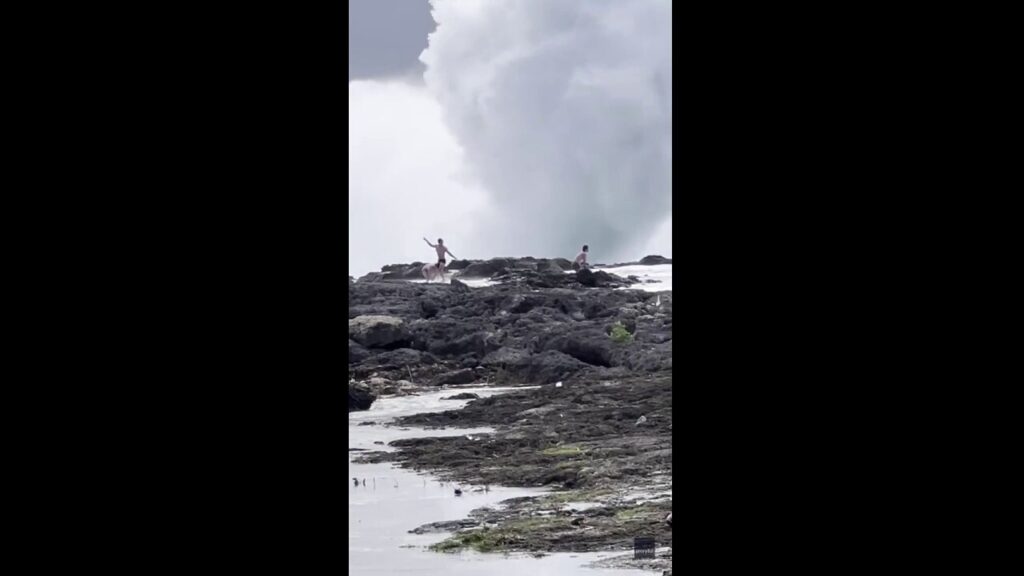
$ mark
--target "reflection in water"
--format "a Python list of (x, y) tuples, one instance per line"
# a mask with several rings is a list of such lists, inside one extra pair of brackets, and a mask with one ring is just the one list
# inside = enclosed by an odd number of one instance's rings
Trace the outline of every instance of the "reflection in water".
[[(440, 481), (435, 477), (397, 468), (389, 464), (353, 464), (350, 459), (359, 452), (350, 453), (349, 477), (359, 481), (349, 485), (349, 573), (358, 576), (378, 575), (503, 576), (556, 576), (586, 575), (591, 576), (650, 576), (648, 571), (613, 569), (589, 569), (581, 566), (610, 554), (554, 554), (540, 558), (523, 555), (480, 554), (469, 552), (446, 554), (431, 552), (424, 547), (446, 538), (447, 534), (410, 534), (409, 530), (432, 522), (465, 519), (471, 510), (485, 506), (496, 507), (500, 501), (514, 497), (541, 494), (543, 490), (534, 488), (480, 487)], [(451, 395), (452, 389), (428, 394), (379, 400), (368, 411), (350, 413), (349, 428), (352, 447), (380, 450), (386, 447), (374, 443), (398, 438), (486, 433), (488, 429), (463, 429), (433, 430), (403, 429), (380, 425), (396, 416), (463, 407), (466, 401), (441, 401), (440, 397)], [(469, 389), (483, 397), (497, 393), (500, 389)], [(367, 421), (378, 422), (372, 426), (358, 426)], [(461, 495), (454, 494), (457, 487), (463, 491)]]

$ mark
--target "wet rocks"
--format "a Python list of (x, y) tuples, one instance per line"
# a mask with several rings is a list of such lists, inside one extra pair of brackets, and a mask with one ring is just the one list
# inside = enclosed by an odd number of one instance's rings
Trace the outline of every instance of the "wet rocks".
[(429, 353), (414, 349), (402, 347), (391, 350), (381, 351), (376, 351), (371, 358), (367, 359), (363, 364), (374, 367), (380, 370), (388, 370), (410, 366), (417, 366), (426, 363), (435, 363), (436, 359)]
[[(526, 502), (503, 501), (503, 510), (482, 509), (471, 513), (471, 519), (481, 521), (482, 529), (472, 526), (457, 530), (450, 538), (429, 547), (437, 551), (452, 551), (472, 549), (484, 552), (508, 551), (539, 552), (586, 552), (631, 549), (636, 534), (648, 534), (661, 544), (669, 540), (666, 531), (653, 527), (651, 522), (668, 504), (632, 505), (605, 505), (578, 513), (558, 509), (557, 501), (562, 491), (549, 497), (531, 498)], [(661, 554), (655, 559), (634, 560), (631, 554), (603, 559), (594, 563), (594, 567), (647, 569), (653, 570), (672, 569), (671, 556)]]
[(584, 368), (585, 364), (565, 353), (555, 350), (547, 350), (538, 354), (532, 354), (524, 353), (515, 360), (503, 364), (501, 371), (497, 374), (496, 382), (503, 383), (528, 382), (538, 384), (546, 384), (562, 380)]
[[(661, 296), (629, 290), (564, 288), (541, 289), (510, 285), (477, 288), (460, 294), (443, 285), (380, 283), (356, 284), (350, 292), (351, 310), (358, 310), (351, 323), (350, 374), (362, 379), (377, 375), (391, 379), (406, 378), (414, 381), (444, 383), (484, 381), (515, 384), (550, 383), (589, 368), (657, 369), (670, 366), (671, 346), (671, 293)], [(613, 342), (607, 330), (620, 321), (634, 337), (630, 342)], [(470, 381), (468, 372), (461, 372), (455, 381), (444, 377), (453, 371), (474, 369), (476, 378)], [(566, 278), (573, 279), (575, 274), (561, 274)], [(375, 320), (379, 316), (388, 316), (389, 320)]]
[[(401, 449), (396, 456), (403, 466), (443, 470), (464, 483), (526, 486), (547, 485), (592, 487), (611, 482), (619, 484), (625, 479), (649, 477), (658, 470), (671, 470), (671, 432), (667, 427), (672, 410), (671, 376), (663, 375), (656, 378), (639, 377), (603, 382), (584, 381), (570, 382), (559, 388), (547, 386), (483, 398), (470, 403), (463, 409), (403, 417), (397, 423), (407, 426), (499, 427), (499, 433), (482, 441), (473, 441), (464, 437), (420, 438), (394, 441), (392, 445)], [(635, 425), (642, 415), (646, 419), (644, 425)], [(660, 521), (669, 511), (669, 507), (656, 518)]]
[(481, 366), (498, 368), (518, 363), (531, 355), (529, 351), (519, 348), (504, 346), (494, 351), (489, 353), (482, 358), (480, 362)]
[(591, 287), (596, 287), (597, 285), (596, 280), (592, 271), (585, 268), (578, 271), (576, 275), (578, 281), (581, 285)]
[(639, 262), (640, 265), (651, 265), (672, 264), (672, 260), (668, 258), (665, 258), (659, 255), (648, 255), (641, 259)]
[(604, 332), (594, 329), (572, 331), (552, 338), (545, 343), (544, 349), (560, 352), (587, 364), (608, 367), (612, 365), (613, 342)]
[(423, 278), (422, 273), (423, 262), (414, 262), (407, 264), (394, 264), (383, 266), (380, 272), (371, 272), (359, 278), (356, 282), (374, 282), (392, 280), (417, 280)]
[(480, 522), (471, 518), (449, 521), (435, 522), (423, 525), (407, 532), (414, 534), (428, 534), (452, 532), (462, 529), (472, 528), (480, 525)]
[(474, 393), (465, 392), (450, 396), (442, 397), (441, 400), (471, 400), (478, 399), (481, 397)]
[[(671, 539), (670, 500), (648, 504), (623, 502), (638, 486), (671, 483), (672, 337), (672, 294), (619, 289), (637, 281), (596, 270), (571, 273), (568, 260), (522, 258), (458, 263), (464, 278), (485, 277), (498, 284), (473, 288), (453, 278), (452, 285), (361, 279), (349, 286), (349, 316), (357, 330), (350, 337), (350, 373), (369, 382), (385, 381), (381, 392), (397, 385), (396, 380), (443, 385), (482, 382), (506, 385), (540, 384), (540, 388), (526, 388), (483, 398), (456, 390), (444, 400), (471, 400), (463, 408), (399, 418), (396, 425), (432, 428), (488, 427), (493, 434), (394, 439), (388, 452), (360, 452), (357, 461), (394, 463), (402, 467), (434, 472), (465, 487), (486, 485), (549, 486), (564, 502), (593, 502), (598, 491), (614, 494), (600, 506), (571, 511), (560, 506), (527, 510), (513, 505), (466, 521), (427, 524), (413, 532), (456, 531), (439, 549), (472, 547), (500, 550), (550, 551), (628, 549), (637, 533), (651, 534), (660, 544)], [(406, 268), (389, 268), (380, 275), (408, 273)], [(385, 316), (393, 320), (367, 322), (366, 317)], [(611, 333), (611, 326), (621, 325), (630, 337), (624, 338), (621, 329)], [(371, 327), (386, 334), (370, 337)], [(400, 334), (385, 333), (396, 326)]]
[(348, 356), (349, 364), (357, 364), (371, 357), (371, 353), (366, 348), (350, 339), (348, 341)]
[(563, 271), (567, 271), (572, 269), (572, 263), (568, 259), (562, 258), (554, 258), (549, 261)]
[(565, 274), (559, 270), (539, 272), (528, 270), (512, 270), (506, 273), (492, 277), (493, 281), (506, 285), (512, 285), (530, 288), (547, 288), (570, 287), (575, 285), (574, 276)]
[(618, 263), (607, 265), (601, 265), (601, 267), (611, 268), (627, 266), (643, 266), (667, 264), (672, 264), (672, 259), (663, 257), (659, 255), (648, 255), (638, 261)]
[(413, 327), (413, 345), (421, 350), (425, 349), (432, 354), (442, 357), (455, 358), (470, 354), (481, 356), (498, 347), (490, 342), (491, 333), (483, 330), (472, 331), (465, 323), (447, 321), (440, 321), (428, 324), (421, 323)]
[(407, 344), (410, 340), (410, 333), (401, 319), (393, 316), (377, 315), (361, 315), (349, 321), (349, 338), (368, 348), (394, 348)]
[(369, 409), (376, 396), (370, 391), (369, 387), (364, 385), (350, 382), (348, 392), (348, 412)]
[(466, 368), (440, 375), (433, 380), (432, 384), (436, 386), (447, 385), (457, 385), (473, 383), (477, 379), (474, 370), (467, 368)]
[(611, 288), (624, 287), (640, 282), (635, 277), (629, 278), (625, 278), (600, 270), (582, 269), (576, 272), (576, 280), (580, 285), (593, 288), (600, 287)]
[(464, 278), (489, 278), (506, 272), (515, 265), (515, 260), (511, 258), (493, 258), (486, 261), (477, 261), (470, 264), (463, 269), (459, 275)]
[(414, 262), (410, 264), (394, 264), (385, 266), (381, 269), (384, 279), (398, 279), (407, 280), (422, 279), (422, 267), (426, 264), (422, 262)]
[[(380, 272), (369, 272), (361, 277), (354, 282), (377, 282), (381, 281), (385, 279), (385, 275)], [(352, 285), (350, 282), (350, 287)]]

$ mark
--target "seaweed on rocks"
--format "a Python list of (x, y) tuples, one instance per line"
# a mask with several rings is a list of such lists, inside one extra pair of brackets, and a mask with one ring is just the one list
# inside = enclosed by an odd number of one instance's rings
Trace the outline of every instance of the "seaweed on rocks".
[[(570, 263), (565, 259), (499, 258), (483, 261), (457, 261), (448, 267), (457, 274), (450, 284), (401, 282), (414, 265), (394, 265), (349, 284), (349, 373), (359, 381), (356, 390), (386, 393), (427, 385), (531, 386), (479, 399), (466, 394), (445, 398), (470, 400), (464, 408), (402, 417), (394, 424), (429, 428), (492, 427), (495, 433), (404, 439), (391, 442), (395, 452), (360, 451), (357, 462), (393, 462), (399, 466), (428, 471), (466, 486), (543, 486), (560, 491), (545, 498), (529, 498), (467, 520), (423, 526), (422, 531), (457, 530), (435, 549), (521, 550), (534, 551), (628, 549), (637, 530), (670, 540), (671, 527), (662, 521), (671, 508), (671, 496), (647, 502), (630, 501), (629, 494), (638, 490), (655, 493), (671, 486), (672, 444), (672, 293), (629, 289), (638, 280), (591, 269), (569, 274)], [(576, 512), (559, 508), (563, 503), (600, 496), (599, 506)], [(494, 284), (475, 288), (457, 278), (487, 278)], [(643, 263), (665, 263), (660, 257), (645, 257)]]

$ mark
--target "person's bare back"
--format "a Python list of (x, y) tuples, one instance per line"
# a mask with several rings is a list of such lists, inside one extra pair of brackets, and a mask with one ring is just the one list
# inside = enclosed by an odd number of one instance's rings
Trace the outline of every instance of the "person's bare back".
[(573, 270), (579, 270), (583, 268), (589, 268), (589, 265), (587, 261), (587, 257), (589, 250), (589, 245), (584, 245), (580, 253), (578, 254), (573, 263)]

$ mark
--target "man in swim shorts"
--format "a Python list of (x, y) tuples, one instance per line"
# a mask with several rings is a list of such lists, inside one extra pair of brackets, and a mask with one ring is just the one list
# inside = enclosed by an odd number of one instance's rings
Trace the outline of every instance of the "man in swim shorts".
[(447, 248), (443, 243), (443, 239), (439, 238), (436, 244), (432, 244), (424, 237), (424, 241), (431, 247), (435, 249), (438, 257), (437, 266), (442, 282), (444, 279), (444, 274), (446, 262), (445, 255), (447, 254), (452, 256), (453, 260), (457, 259)]

